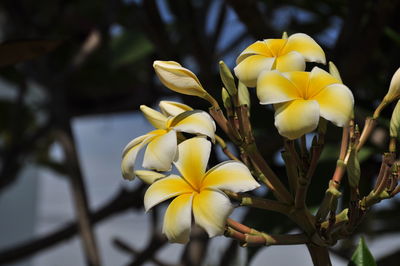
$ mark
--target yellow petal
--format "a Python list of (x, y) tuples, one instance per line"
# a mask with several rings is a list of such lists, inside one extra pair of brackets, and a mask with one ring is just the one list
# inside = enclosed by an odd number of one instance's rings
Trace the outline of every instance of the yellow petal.
[(141, 105), (140, 108), (146, 118), (155, 128), (160, 129), (165, 129), (166, 127), (167, 117), (155, 110), (146, 106), (147, 105)]
[(310, 80), (308, 89), (307, 94), (307, 98), (310, 99), (316, 95), (322, 90), (326, 87), (333, 84), (341, 84), (341, 81), (336, 78), (324, 70), (320, 68), (316, 67), (314, 67), (311, 72), (310, 75)]
[(193, 211), (195, 223), (200, 226), (208, 233), (209, 237), (214, 237), (214, 236), (223, 234), (226, 222), (226, 220), (231, 213), (233, 208), (227, 196), (221, 192), (207, 189), (208, 190), (203, 190), (198, 194), (194, 196), (193, 203)]
[(319, 116), (319, 106), (317, 101), (311, 100), (295, 100), (289, 102), (276, 105), (275, 120), (275, 125), (278, 129), (279, 133), (283, 136), (289, 139), (295, 139), (301, 137), (301, 136), (314, 130), (318, 126)]
[(317, 101), (320, 107), (320, 115), (327, 120), (331, 121), (331, 122), (340, 127), (346, 126), (352, 115), (354, 104), (354, 99), (352, 93), (345, 85), (341, 84), (332, 84), (323, 89), (323, 90), (312, 98)]
[(216, 128), (215, 123), (209, 114), (203, 111), (197, 110), (192, 110), (194, 111), (189, 111), (182, 113), (177, 116), (173, 118), (170, 124), (170, 127), (173, 127), (176, 131), (180, 132), (184, 132), (194, 134), (199, 134), (204, 135), (210, 137), (213, 141), (215, 138), (215, 132)]
[(294, 85), (294, 84), (278, 71), (274, 70), (275, 71), (266, 71), (261, 74), (258, 80), (257, 85), (257, 95), (259, 100), (261, 104), (268, 104), (285, 102), (301, 98), (301, 96)]
[(261, 55), (265, 57), (273, 57), (273, 56), (267, 44), (263, 41), (256, 41), (256, 42), (247, 47), (238, 57), (236, 61), (236, 64), (238, 64), (243, 61), (243, 60), (249, 56), (254, 55)]
[(392, 77), (390, 84), (390, 85), (387, 95), (386, 93), (385, 100), (389, 102), (390, 102), (399, 98), (400, 96), (400, 67), (394, 74)]
[(134, 170), (134, 174), (144, 182), (148, 184), (152, 184), (153, 183), (157, 180), (161, 178), (165, 177), (165, 175), (154, 171), (140, 170), (136, 170), (135, 172)]
[(293, 83), (294, 87), (295, 86), (299, 96), (303, 99), (307, 99), (307, 92), (309, 85), (310, 76), (310, 72), (300, 71), (293, 71), (289, 72), (282, 73), (283, 77), (284, 76)]
[(256, 181), (255, 181), (250, 172), (248, 168), (242, 163), (234, 161), (227, 161), (217, 165), (208, 171), (207, 172), (204, 178), (202, 185), (203, 188), (224, 189), (229, 190), (235, 192), (242, 192), (252, 190), (260, 186)]
[(193, 193), (189, 194), (184, 194), (177, 197), (170, 203), (166, 211), (164, 218), (163, 228), (162, 230), (170, 242), (185, 244), (189, 241), (191, 225), (191, 215), (192, 205)]
[(193, 110), (190, 106), (180, 103), (172, 101), (160, 101), (159, 106), (161, 111), (164, 115), (168, 117), (171, 116), (176, 116), (181, 113), (187, 111)]
[(277, 57), (281, 55), (281, 52), (287, 42), (287, 40), (285, 39), (268, 39), (263, 41), (265, 41), (265, 42), (269, 48), (271, 52), (273, 57)]
[(179, 63), (171, 61), (155, 61), (153, 65), (157, 75), (161, 82), (167, 87), (172, 90), (182, 94), (189, 95), (198, 96), (203, 98), (207, 93), (203, 88), (199, 81), (194, 73), (187, 69), (181, 66)]
[(187, 140), (178, 145), (178, 157), (175, 163), (174, 163), (184, 179), (189, 183), (196, 189), (200, 189), (202, 180), (204, 176), (208, 161), (211, 149), (211, 143), (204, 138), (196, 137)]
[(134, 173), (134, 168), (137, 155), (141, 148), (149, 142), (155, 136), (151, 135), (144, 135), (139, 137), (138, 137), (128, 143), (124, 149), (122, 158), (121, 169), (122, 174), (124, 178), (125, 179), (129, 180), (133, 180), (135, 176)]
[(265, 70), (270, 70), (273, 65), (275, 58), (271, 57), (266, 57), (262, 55), (251, 55), (240, 62), (234, 69), (235, 74), (241, 82), (243, 82), (246, 86), (251, 87), (255, 87), (257, 83), (257, 79), (261, 72)]
[(280, 72), (295, 71), (304, 71), (306, 66), (304, 57), (299, 53), (295, 51), (293, 51), (284, 55), (277, 57), (276, 62), (276, 69), (280, 71)]
[(160, 179), (154, 182), (147, 190), (144, 197), (144, 205), (146, 212), (154, 206), (170, 198), (180, 195), (185, 194), (189, 194), (193, 193), (193, 190), (187, 182), (179, 176), (175, 175), (170, 175), (170, 176)]
[(290, 36), (287, 40), (287, 42), (283, 49), (282, 48), (281, 54), (285, 54), (294, 51), (301, 53), (308, 62), (315, 62), (324, 64), (326, 63), (325, 54), (322, 48), (309, 36), (305, 34), (301, 33), (297, 33)]
[(158, 136), (151, 140), (146, 149), (143, 162), (143, 167), (149, 169), (154, 169), (160, 171), (167, 171), (171, 169), (172, 162), (175, 157), (177, 149), (177, 139), (175, 130), (170, 130), (168, 133)]

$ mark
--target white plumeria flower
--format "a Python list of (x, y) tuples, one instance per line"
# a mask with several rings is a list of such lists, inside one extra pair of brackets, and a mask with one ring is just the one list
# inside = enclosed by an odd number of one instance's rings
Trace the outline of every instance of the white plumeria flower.
[(167, 116), (153, 109), (143, 105), (140, 108), (146, 118), (156, 129), (144, 135), (138, 137), (129, 142), (123, 151), (123, 157), (121, 166), (122, 174), (125, 179), (131, 180), (135, 177), (134, 170), (135, 163), (138, 152), (148, 143), (144, 156), (143, 167), (149, 169), (154, 169), (160, 171), (165, 171), (170, 170), (172, 162), (175, 157), (177, 149), (177, 132), (182, 132), (206, 136), (210, 137), (214, 142), (216, 126), (210, 115), (203, 111), (197, 110), (184, 111), (179, 113), (176, 108), (186, 109), (184, 105), (171, 108), (164, 101), (163, 110), (166, 114), (173, 112), (178, 114), (175, 116)]
[(248, 87), (256, 87), (257, 79), (261, 72), (267, 70), (278, 70), (282, 72), (295, 71), (304, 71), (306, 66), (304, 62), (315, 62), (325, 64), (326, 61), (323, 49), (309, 36), (303, 33), (295, 33), (288, 38), (276, 39), (266, 39), (262, 41), (257, 41), (246, 48), (238, 57), (236, 61), (237, 65), (234, 70), (236, 77)]
[(318, 125), (320, 116), (340, 127), (346, 126), (353, 113), (354, 99), (351, 91), (336, 78), (327, 72), (315, 66), (311, 72), (295, 71), (282, 73), (276, 70), (263, 72), (258, 79), (257, 88), (257, 95), (261, 104), (274, 104), (275, 110), (275, 125), (281, 135), (290, 139), (295, 139), (316, 129)]
[(229, 190), (235, 192), (242, 192), (252, 190), (260, 186), (252, 176), (248, 168), (242, 163), (235, 161), (227, 161), (217, 165), (206, 172), (206, 169), (211, 149), (211, 143), (204, 138), (196, 137), (185, 141), (178, 145), (178, 158), (174, 163), (182, 176), (172, 175), (157, 180), (147, 190), (144, 197), (144, 203), (146, 212), (154, 206), (168, 199), (175, 197), (169, 205), (165, 214), (163, 226), (163, 232), (171, 242), (183, 243), (187, 243), (190, 235), (192, 220), (192, 211), (195, 223), (201, 227), (208, 233), (209, 237), (220, 235), (224, 232), (224, 228), (227, 218), (233, 210), (233, 206), (228, 198), (221, 190)]

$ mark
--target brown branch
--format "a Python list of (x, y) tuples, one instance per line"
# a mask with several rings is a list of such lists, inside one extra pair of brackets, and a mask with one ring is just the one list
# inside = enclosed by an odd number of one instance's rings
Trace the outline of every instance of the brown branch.
[[(137, 256), (141, 256), (141, 252), (135, 249), (120, 238), (114, 238), (113, 240), (113, 244), (120, 250), (132, 255)], [(157, 265), (162, 266), (173, 266), (170, 264), (165, 263), (153, 256), (152, 255), (149, 259), (154, 263)]]
[(84, 182), (76, 149), (75, 143), (73, 139), (72, 131), (69, 126), (65, 131), (56, 131), (56, 138), (60, 143), (64, 150), (66, 161), (67, 169), (69, 173), (69, 178), (73, 195), (76, 212), (78, 218), (79, 228), (83, 241), (83, 245), (88, 265), (92, 265), (94, 266), (101, 265), (99, 253), (94, 233), (90, 223), (89, 206)]

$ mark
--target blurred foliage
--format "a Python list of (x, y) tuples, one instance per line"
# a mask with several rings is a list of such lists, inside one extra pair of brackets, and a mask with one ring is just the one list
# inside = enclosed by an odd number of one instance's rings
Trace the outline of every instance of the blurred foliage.
[[(398, 21), (399, 0), (365, 0), (344, 1), (322, 0), (259, 0), (204, 0), (137, 0), (79, 1), (43, 0), (39, 1), (19, 0), (2, 0), (0, 4), (0, 69), (1, 99), (0, 103), (1, 131), (0, 149), (2, 160), (0, 175), (0, 188), (5, 189), (17, 177), (25, 162), (32, 159), (39, 164), (65, 174), (65, 165), (52, 161), (49, 151), (55, 140), (52, 131), (65, 127), (72, 117), (137, 110), (140, 104), (151, 105), (162, 97), (176, 95), (160, 86), (153, 73), (152, 62), (157, 59), (178, 61), (195, 72), (206, 89), (218, 99), (222, 85), (218, 73), (218, 61), (223, 58), (232, 69), (236, 55), (256, 39), (279, 38), (284, 30), (289, 33), (304, 32), (312, 36), (323, 46), (328, 58), (337, 65), (343, 80), (353, 91), (357, 104), (356, 121), (361, 125), (386, 92), (391, 76), (400, 64), (400, 25)], [(266, 159), (282, 177), (286, 175), (278, 159), (282, 141), (273, 126), (273, 110), (253, 103), (251, 112), (257, 141)], [(320, 202), (335, 164), (341, 130), (329, 124), (324, 153), (311, 185), (308, 204), (312, 209)], [(373, 155), (386, 151), (386, 126), (391, 109), (383, 111), (383, 119), (367, 146), (360, 154), (361, 182), (366, 189), (362, 194), (373, 184), (381, 157)], [(400, 228), (392, 213), (399, 213), (397, 202), (384, 209), (373, 210), (356, 232), (374, 236), (399, 232)], [(252, 209), (245, 217), (246, 223), (269, 232), (288, 232), (295, 228), (285, 217), (273, 214), (264, 215)], [(340, 242), (333, 250), (339, 255), (350, 259), (349, 246), (355, 246), (354, 239)], [(196, 108), (207, 108), (207, 103), (196, 98), (184, 96), (183, 101)], [(384, 265), (396, 265), (399, 256), (395, 256)], [(250, 90), (252, 102), (257, 103), (255, 92)], [(251, 250), (249, 256), (254, 255), (256, 250)], [(230, 263), (228, 259), (220, 263)]]

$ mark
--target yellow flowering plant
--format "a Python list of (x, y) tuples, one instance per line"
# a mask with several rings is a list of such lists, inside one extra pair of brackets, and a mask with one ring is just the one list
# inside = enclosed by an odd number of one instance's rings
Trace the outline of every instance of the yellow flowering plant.
[[(359, 182), (362, 177), (358, 155), (376, 124), (381, 110), (391, 102), (399, 99), (399, 70), (393, 75), (388, 93), (375, 111), (373, 116), (367, 118), (362, 129), (354, 122), (354, 99), (350, 88), (345, 85), (336, 66), (330, 61), (328, 72), (319, 65), (307, 71), (306, 62), (326, 64), (325, 52), (310, 36), (298, 32), (288, 37), (285, 33), (282, 39), (267, 39), (253, 43), (238, 56), (234, 70), (235, 76), (223, 62), (219, 62), (222, 85), (222, 101), (225, 111), (221, 109), (218, 102), (203, 87), (194, 73), (174, 61), (154, 61), (154, 68), (161, 82), (172, 91), (202, 98), (210, 103), (209, 114), (180, 103), (164, 101), (160, 103), (160, 112), (145, 106), (140, 107), (143, 114), (156, 129), (131, 141), (124, 150), (121, 166), (123, 177), (131, 180), (135, 175), (149, 185), (144, 197), (144, 204), (147, 211), (164, 201), (171, 200), (164, 216), (163, 232), (170, 242), (186, 243), (190, 240), (191, 224), (195, 223), (206, 231), (210, 237), (221, 235), (237, 240), (242, 246), (294, 245), (306, 244), (315, 265), (331, 265), (327, 247), (333, 246), (339, 240), (350, 236), (361, 222), (371, 206), (385, 199), (391, 198), (400, 192), (398, 184), (398, 164), (395, 160), (400, 119), (398, 103), (391, 118), (389, 151), (382, 156), (382, 164), (374, 188), (365, 197), (359, 194)], [(278, 176), (260, 153), (252, 130), (250, 106), (251, 94), (256, 94), (261, 105), (270, 105), (274, 110), (275, 125), (283, 140), (282, 156), (286, 169), (286, 176)], [(342, 139), (336, 167), (325, 187), (325, 196), (315, 212), (311, 212), (306, 204), (308, 189), (314, 174), (325, 143), (325, 134), (329, 123), (342, 129)], [(281, 213), (298, 225), (301, 232), (296, 234), (279, 235), (261, 231), (229, 218), (234, 207), (243, 206)], [(231, 160), (219, 164), (207, 170), (207, 164), (213, 144), (221, 146), (222, 150)], [(275, 200), (254, 196), (251, 191), (263, 185), (274, 195)], [(230, 151), (224, 138), (215, 134), (216, 129), (215, 122), (229, 141), (237, 146), (239, 154)], [(143, 169), (135, 171), (134, 167), (138, 152), (147, 145), (143, 161)], [(345, 198), (340, 186), (346, 177), (350, 188), (349, 196)], [(307, 134), (314, 134), (311, 145), (307, 145)], [(342, 209), (338, 209), (338, 201), (348, 200)], [(170, 172), (173, 165), (180, 174)]]

